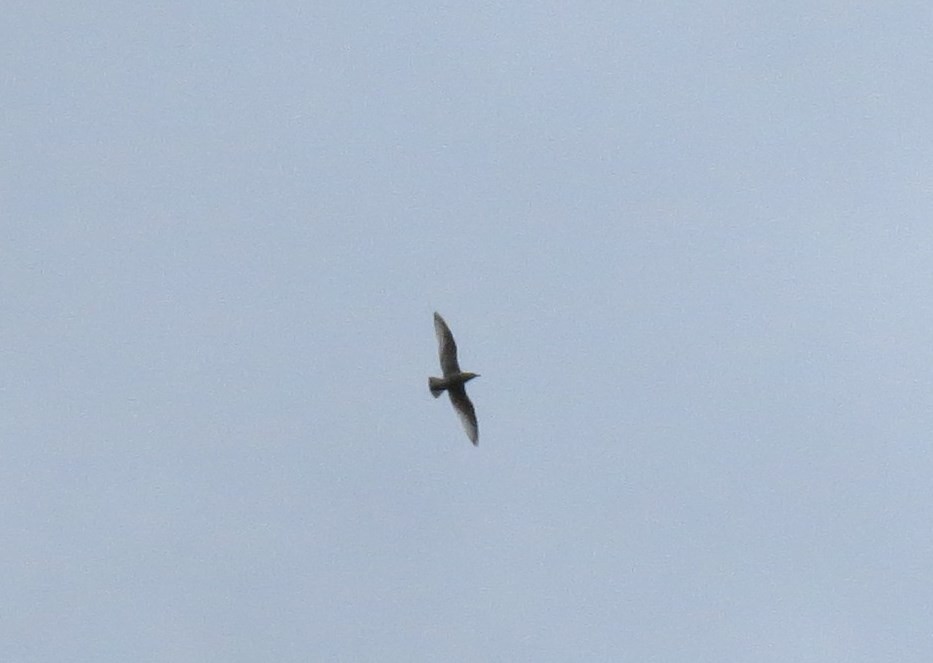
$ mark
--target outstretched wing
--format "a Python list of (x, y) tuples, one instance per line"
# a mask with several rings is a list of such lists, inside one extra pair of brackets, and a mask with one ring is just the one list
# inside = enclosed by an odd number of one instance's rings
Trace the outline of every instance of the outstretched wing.
[(444, 320), (436, 311), (434, 314), (434, 323), (438, 344), (439, 359), (442, 371), (445, 376), (459, 373), (460, 370), (457, 358), (457, 348), (452, 333)]
[(451, 401), (456, 411), (471, 442), (476, 446), (478, 445), (478, 424), (474, 407), (466, 393), (465, 388), (461, 385), (457, 388), (447, 390)]

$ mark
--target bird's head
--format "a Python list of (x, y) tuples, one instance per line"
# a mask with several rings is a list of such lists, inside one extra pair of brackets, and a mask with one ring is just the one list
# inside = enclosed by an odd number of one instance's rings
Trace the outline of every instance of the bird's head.
[(480, 375), (475, 373), (469, 372), (465, 372), (462, 374), (464, 378), (464, 383), (477, 377), (480, 377)]

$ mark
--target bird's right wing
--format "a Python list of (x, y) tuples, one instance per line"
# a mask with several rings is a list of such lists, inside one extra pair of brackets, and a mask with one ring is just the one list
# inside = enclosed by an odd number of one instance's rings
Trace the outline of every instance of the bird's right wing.
[(444, 320), (436, 311), (434, 314), (434, 323), (438, 344), (439, 360), (444, 376), (459, 373), (460, 370), (457, 358), (457, 348), (452, 333)]

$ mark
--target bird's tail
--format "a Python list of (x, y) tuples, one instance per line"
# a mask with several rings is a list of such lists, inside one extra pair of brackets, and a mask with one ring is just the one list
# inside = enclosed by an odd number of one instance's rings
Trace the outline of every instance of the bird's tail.
[(442, 380), (434, 377), (429, 377), (429, 388), (432, 395), (436, 398), (440, 396), (444, 389)]

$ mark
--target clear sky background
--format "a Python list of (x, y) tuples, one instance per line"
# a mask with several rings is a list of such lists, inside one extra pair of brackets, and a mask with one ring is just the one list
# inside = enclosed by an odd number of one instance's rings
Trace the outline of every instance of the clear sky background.
[[(510, 2), (106, 2), (9, 2), (0, 24), (0, 655), (3, 661), (757, 661), (929, 662), (933, 656), (933, 16), (928, 2)], [(439, 372), (432, 319), (437, 309), (456, 336), (480, 421), (480, 446), (472, 448), (447, 400), (431, 399), (425, 380)]]

